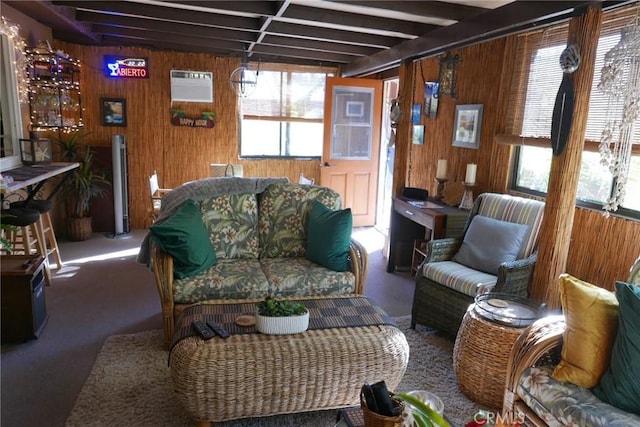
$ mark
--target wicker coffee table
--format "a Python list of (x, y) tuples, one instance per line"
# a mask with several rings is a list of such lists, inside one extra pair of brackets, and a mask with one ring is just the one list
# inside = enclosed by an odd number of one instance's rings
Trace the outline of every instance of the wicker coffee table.
[[(234, 326), (225, 322), (247, 312), (247, 301), (240, 304), (228, 304), (202, 305), (203, 310), (216, 310), (218, 323), (223, 323), (232, 334), (227, 340), (218, 337), (205, 341), (196, 336), (182, 338), (174, 344), (170, 353), (170, 369), (178, 400), (199, 426), (235, 419), (338, 408), (359, 404), (359, 393), (363, 383), (384, 380), (391, 389), (396, 388), (403, 376), (408, 362), (409, 348), (404, 334), (395, 326), (385, 325), (310, 329), (303, 333), (292, 335), (265, 335), (258, 333), (238, 333)], [(185, 311), (177, 319), (176, 334), (186, 330), (193, 319), (203, 314), (190, 314)], [(339, 305), (349, 302), (361, 303), (363, 297), (344, 298), (319, 298), (322, 304), (335, 302)], [(310, 308), (310, 325), (323, 316), (321, 311)]]

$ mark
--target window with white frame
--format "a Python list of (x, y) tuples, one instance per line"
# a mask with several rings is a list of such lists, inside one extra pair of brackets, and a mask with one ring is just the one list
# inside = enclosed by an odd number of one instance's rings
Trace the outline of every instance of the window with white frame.
[(21, 112), (18, 100), (18, 91), (15, 65), (16, 61), (13, 42), (7, 34), (0, 33), (0, 92), (3, 96), (0, 96), (0, 170), (5, 170), (21, 163), (19, 148), (19, 138), (21, 137), (22, 127)]
[(325, 86), (326, 77), (335, 75), (335, 70), (321, 67), (308, 67), (271, 64), (261, 64), (255, 91), (247, 97), (241, 99), (240, 156), (244, 158), (259, 157), (307, 158), (321, 156), (323, 144), (323, 125)]
[[(519, 36), (516, 63), (523, 66), (514, 74), (512, 97), (515, 106), (509, 111), (507, 128), (512, 134), (527, 137), (550, 138), (551, 120), (556, 95), (562, 79), (562, 73), (558, 60), (566, 45), (568, 24), (564, 24), (541, 31), (532, 32)], [(610, 172), (600, 164), (600, 157), (597, 148), (605, 124), (608, 98), (597, 88), (604, 62), (604, 55), (619, 42), (622, 28), (633, 20), (637, 12), (637, 7), (627, 7), (605, 12), (596, 55), (594, 79), (592, 85), (585, 139), (585, 149), (583, 153), (577, 193), (578, 205), (600, 209), (613, 191), (615, 184)], [(519, 146), (515, 151), (515, 165), (512, 178), (512, 187), (516, 190), (541, 195), (546, 194), (551, 164), (552, 154), (550, 147)], [(637, 148), (632, 156), (625, 199), (616, 213), (640, 219), (640, 155)], [(640, 122), (634, 128), (633, 140), (640, 144)]]

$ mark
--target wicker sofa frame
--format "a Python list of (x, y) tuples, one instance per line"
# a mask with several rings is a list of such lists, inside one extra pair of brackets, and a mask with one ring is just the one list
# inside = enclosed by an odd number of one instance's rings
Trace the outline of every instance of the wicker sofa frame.
[(511, 351), (507, 368), (503, 406), (503, 414), (506, 419), (524, 420), (526, 425), (530, 425), (538, 427), (547, 427), (546, 423), (541, 419), (521, 400), (517, 393), (518, 382), (525, 369), (535, 366), (552, 365), (559, 364), (565, 326), (564, 315), (553, 315), (540, 319), (526, 329), (517, 339)]
[[(443, 333), (455, 338), (468, 308), (474, 301), (475, 297), (467, 295), (429, 279), (423, 275), (423, 265), (427, 263), (451, 260), (458, 251), (465, 235), (474, 216), (478, 214), (484, 195), (480, 195), (475, 201), (462, 233), (462, 237), (440, 239), (427, 242), (426, 256), (416, 273), (416, 283), (411, 316), (411, 327), (415, 328), (415, 324), (421, 324), (438, 330)], [(528, 297), (528, 288), (537, 257), (537, 250), (525, 258), (501, 264), (498, 269), (497, 280), (496, 284), (491, 291), (511, 294), (523, 297)]]
[[(174, 302), (174, 272), (173, 257), (160, 249), (157, 245), (154, 245), (152, 251), (152, 266), (158, 291), (161, 299), (165, 347), (169, 348), (174, 329), (175, 321), (178, 314), (191, 304), (180, 304)], [(368, 269), (368, 255), (365, 249), (360, 242), (352, 239), (350, 244), (349, 257), (349, 263), (350, 271), (355, 275), (355, 294), (364, 294), (365, 281)], [(213, 303), (213, 300), (199, 302), (202, 303)]]

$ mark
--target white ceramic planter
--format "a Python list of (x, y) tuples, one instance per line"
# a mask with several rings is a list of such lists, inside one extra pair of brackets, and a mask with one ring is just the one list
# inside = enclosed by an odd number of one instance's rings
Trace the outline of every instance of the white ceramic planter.
[(307, 330), (309, 322), (309, 313), (308, 310), (305, 314), (292, 316), (276, 317), (263, 316), (256, 313), (256, 327), (259, 332), (266, 334), (273, 334), (277, 335), (282, 334), (294, 334), (303, 332)]

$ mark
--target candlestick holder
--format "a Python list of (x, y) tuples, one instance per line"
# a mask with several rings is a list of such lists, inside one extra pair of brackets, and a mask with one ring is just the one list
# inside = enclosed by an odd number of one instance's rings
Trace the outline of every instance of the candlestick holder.
[(438, 178), (436, 177), (435, 179), (438, 183), (437, 190), (437, 194), (435, 195), (435, 199), (442, 200), (444, 196), (444, 191), (445, 183), (449, 180), (446, 178)]
[(470, 210), (473, 206), (474, 201), (473, 198), (473, 188), (477, 185), (474, 183), (470, 183), (462, 182), (465, 189), (462, 199), (459, 206), (460, 209)]

